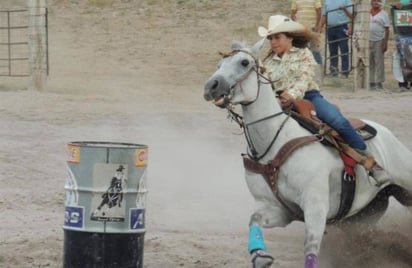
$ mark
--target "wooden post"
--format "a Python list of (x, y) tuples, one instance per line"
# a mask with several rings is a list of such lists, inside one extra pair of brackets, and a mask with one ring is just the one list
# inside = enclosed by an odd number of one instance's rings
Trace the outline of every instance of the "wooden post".
[(28, 88), (31, 90), (44, 91), (46, 87), (47, 67), (47, 52), (46, 19), (46, 0), (27, 0), (27, 4), (29, 13), (29, 27), (28, 31), (29, 55), (29, 67), (30, 76)]
[(353, 57), (354, 67), (354, 90), (361, 88), (369, 89), (369, 33), (370, 11), (371, 6), (370, 4), (370, 0), (354, 0), (355, 8), (356, 13), (354, 19), (353, 33), (354, 45)]

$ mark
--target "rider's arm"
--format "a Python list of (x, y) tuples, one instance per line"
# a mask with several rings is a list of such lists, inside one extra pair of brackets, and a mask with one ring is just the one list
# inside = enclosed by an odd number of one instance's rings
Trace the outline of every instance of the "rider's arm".
[(306, 48), (301, 50), (297, 53), (299, 58), (296, 66), (292, 66), (291, 71), (291, 76), (289, 79), (293, 81), (290, 85), (288, 92), (295, 99), (299, 98), (303, 98), (305, 93), (307, 90), (318, 89), (318, 87), (315, 81), (315, 69), (317, 64), (313, 58), (311, 51)]

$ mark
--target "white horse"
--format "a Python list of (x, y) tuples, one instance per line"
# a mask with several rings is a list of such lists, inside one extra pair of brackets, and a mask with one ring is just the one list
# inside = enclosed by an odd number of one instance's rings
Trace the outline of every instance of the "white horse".
[[(274, 258), (267, 252), (261, 228), (283, 227), (295, 220), (303, 220), (305, 225), (305, 240), (304, 244), (305, 268), (314, 268), (318, 266), (318, 254), (327, 222), (335, 217), (339, 211), (342, 185), (341, 181), (343, 162), (337, 150), (323, 145), (316, 140), (293, 151), (278, 169), (278, 174), (275, 187), (270, 187), (262, 174), (245, 168), (245, 174), (247, 185), (257, 204), (257, 208), (250, 218), (248, 251), (251, 252), (253, 267), (270, 267)], [(284, 113), (276, 99), (268, 79), (260, 73), (260, 63), (258, 55), (265, 41), (261, 40), (252, 47), (246, 47), (238, 43), (232, 46), (233, 51), (221, 60), (216, 71), (205, 84), (204, 97), (206, 101), (213, 101), (216, 106), (229, 109), (235, 105), (241, 105), (242, 115), (235, 118), (243, 126), (248, 146), (248, 155), (262, 165), (270, 163), (284, 144), (295, 138), (313, 135)], [(402, 204), (408, 207), (412, 206), (412, 153), (386, 128), (372, 121), (362, 120), (377, 130), (377, 136), (367, 141), (367, 145), (377, 161), (390, 175), (390, 180), (376, 184), (362, 166), (356, 166), (356, 189), (352, 205), (341, 221), (354, 219), (359, 220), (370, 220), (374, 222), (382, 216), (387, 207), (389, 196), (393, 196)]]

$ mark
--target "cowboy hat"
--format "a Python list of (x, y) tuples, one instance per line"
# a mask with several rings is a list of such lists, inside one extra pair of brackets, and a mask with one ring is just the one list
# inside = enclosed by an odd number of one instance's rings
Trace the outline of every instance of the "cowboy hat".
[(268, 28), (266, 29), (267, 28), (261, 26), (258, 28), (258, 32), (260, 36), (265, 37), (278, 33), (287, 32), (303, 32), (307, 29), (303, 25), (299, 23), (294, 21), (290, 18), (282, 15), (274, 15), (269, 17)]

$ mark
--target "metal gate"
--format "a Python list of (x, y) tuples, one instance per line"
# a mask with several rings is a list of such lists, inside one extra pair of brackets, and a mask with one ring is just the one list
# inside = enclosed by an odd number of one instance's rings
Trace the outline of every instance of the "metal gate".
[[(21, 77), (30, 76), (29, 49), (29, 10), (0, 10), (0, 76)], [(44, 69), (49, 73), (48, 46), (48, 31), (47, 8), (43, 14), (44, 18), (44, 24), (46, 35), (46, 50), (45, 57), (46, 57)]]

